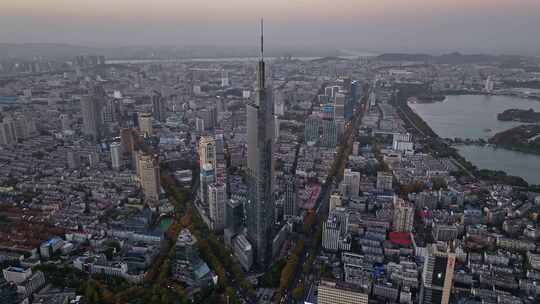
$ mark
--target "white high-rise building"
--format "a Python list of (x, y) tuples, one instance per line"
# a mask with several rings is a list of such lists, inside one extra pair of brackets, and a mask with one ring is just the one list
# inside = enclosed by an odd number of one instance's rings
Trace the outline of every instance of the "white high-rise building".
[(347, 211), (343, 208), (338, 207), (334, 210), (330, 212), (327, 220), (323, 224), (322, 241), (322, 245), (324, 249), (331, 251), (350, 250), (351, 245), (350, 236), (348, 233), (348, 225), (349, 215)]
[(344, 184), (347, 185), (349, 198), (350, 197), (358, 197), (360, 190), (360, 174), (359, 172), (355, 172), (350, 169), (345, 169), (343, 181)]
[(229, 75), (227, 71), (226, 70), (222, 70), (221, 75), (221, 87), (228, 87), (230, 86)]
[(225, 227), (225, 216), (227, 199), (226, 186), (223, 184), (211, 184), (208, 186), (209, 206), (209, 213), (212, 226), (213, 231), (222, 231)]
[(393, 228), (394, 231), (399, 232), (410, 232), (413, 230), (414, 218), (414, 206), (410, 203), (400, 198), (396, 198), (394, 202)]
[(283, 93), (282, 93), (278, 91), (274, 94), (274, 114), (278, 116), (282, 116), (284, 115), (285, 107), (285, 103)]
[(244, 234), (240, 234), (234, 238), (232, 244), (233, 242), (233, 247), (234, 253), (236, 257), (244, 269), (244, 270), (248, 271), (252, 267), (253, 263), (253, 254), (254, 256), (253, 248), (251, 244)]

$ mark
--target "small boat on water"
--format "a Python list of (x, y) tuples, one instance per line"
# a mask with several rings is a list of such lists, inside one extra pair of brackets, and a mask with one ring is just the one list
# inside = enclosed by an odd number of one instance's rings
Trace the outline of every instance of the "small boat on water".
[(487, 129), (484, 129), (484, 132), (488, 133), (493, 131), (493, 130), (489, 128), (485, 128)]

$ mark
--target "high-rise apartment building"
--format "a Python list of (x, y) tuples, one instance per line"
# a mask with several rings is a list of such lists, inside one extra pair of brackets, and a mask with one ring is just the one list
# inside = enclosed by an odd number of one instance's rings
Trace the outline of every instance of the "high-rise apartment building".
[(119, 108), (118, 101), (115, 99), (109, 99), (111, 100), (104, 101), (104, 103), (101, 110), (101, 118), (103, 123), (112, 123), (118, 121), (120, 113)]
[(319, 138), (320, 118), (314, 116), (310, 116), (306, 119), (305, 123), (304, 134), (304, 138), (306, 143), (313, 142), (317, 143), (319, 140)]
[(139, 167), (139, 178), (144, 195), (146, 200), (149, 201), (155, 202), (159, 201), (160, 187), (161, 189), (160, 178), (159, 158), (156, 155), (144, 153), (140, 153), (138, 159)]
[(130, 128), (122, 128), (120, 132), (120, 139), (122, 151), (123, 154), (128, 155), (128, 156), (132, 154), (135, 148), (135, 141), (134, 130)]
[(201, 166), (208, 163), (215, 167), (216, 163), (216, 144), (215, 140), (213, 136), (204, 136), (200, 138), (199, 143), (198, 149), (199, 159), (199, 165)]
[(0, 146), (10, 146), (14, 145), (17, 141), (16, 133), (15, 130), (15, 126), (12, 120), (10, 119), (4, 118), (4, 119), (0, 124)]
[(105, 93), (102, 87), (96, 86), (87, 96), (83, 96), (81, 100), (81, 105), (83, 120), (83, 127), (82, 131), (86, 136), (90, 136), (94, 141), (99, 141), (101, 137), (102, 127), (102, 119), (101, 115), (102, 109), (105, 99)]
[(222, 70), (221, 73), (221, 87), (228, 87), (230, 86), (229, 75), (228, 71), (224, 70)]
[(153, 124), (152, 126), (153, 119), (152, 115), (149, 113), (138, 113), (138, 119), (139, 129), (142, 135), (146, 137), (152, 136), (153, 134)]
[(248, 155), (247, 168), (248, 182), (247, 225), (247, 236), (254, 248), (256, 264), (261, 267), (265, 267), (269, 264), (271, 256), (271, 242), (273, 238), (274, 202), (272, 190), (273, 170), (272, 152), (274, 129), (274, 119), (272, 95), (272, 90), (266, 88), (265, 81), (265, 64), (263, 54), (263, 36), (261, 33), (261, 55), (257, 67), (257, 82), (255, 99), (247, 104), (247, 125)]
[(346, 97), (345, 95), (341, 93), (337, 93), (335, 96), (334, 103), (334, 120), (339, 121), (344, 121), (345, 119), (345, 103)]
[(359, 195), (360, 189), (360, 173), (358, 172), (353, 171), (350, 169), (345, 169), (344, 173), (343, 182), (347, 187), (348, 197), (356, 197)]
[(238, 233), (242, 229), (244, 216), (244, 204), (245, 200), (244, 197), (237, 197), (233, 196), (227, 203), (226, 210), (226, 227), (234, 234)]
[(323, 120), (321, 121), (322, 131), (321, 135), (320, 144), (321, 146), (330, 148), (334, 148), (337, 146), (339, 137), (338, 127), (335, 120)]
[(284, 218), (288, 218), (296, 216), (298, 212), (295, 187), (296, 185), (294, 176), (289, 176), (285, 182), (285, 188), (284, 201), (283, 212)]
[(110, 151), (112, 168), (115, 170), (120, 170), (122, 165), (122, 153), (121, 144), (117, 142), (115, 142), (110, 144)]
[(393, 230), (397, 232), (410, 232), (413, 230), (414, 218), (414, 206), (410, 203), (400, 198), (396, 198), (394, 202), (393, 226)]
[(253, 250), (252, 246), (245, 236), (244, 234), (240, 234), (233, 239), (233, 250), (236, 257), (242, 266), (246, 271), (252, 267), (253, 263)]
[(226, 185), (222, 184), (213, 183), (208, 186), (209, 206), (209, 213), (210, 219), (212, 226), (211, 228), (215, 231), (221, 231), (225, 228), (226, 220), (226, 206), (227, 200)]
[(208, 205), (209, 201), (209, 193), (208, 189), (211, 184), (215, 182), (215, 173), (214, 168), (210, 163), (206, 163), (201, 166), (200, 171), (200, 175), (199, 198), (202, 203), (203, 201), (203, 205)]
[(161, 122), (165, 122), (166, 118), (166, 104), (165, 100), (159, 92), (154, 92), (154, 96), (153, 94), (151, 98), (152, 100), (152, 110), (153, 118), (157, 121)]
[(328, 219), (323, 223), (322, 241), (322, 245), (324, 249), (331, 251), (350, 250), (351, 244), (350, 236), (348, 233), (348, 225), (349, 215), (344, 208), (337, 208), (329, 213)]

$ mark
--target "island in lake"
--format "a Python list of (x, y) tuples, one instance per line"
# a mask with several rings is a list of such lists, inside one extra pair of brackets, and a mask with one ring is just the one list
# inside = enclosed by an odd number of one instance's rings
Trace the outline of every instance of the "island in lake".
[(494, 145), (502, 147), (527, 153), (540, 154), (540, 125), (521, 125), (502, 132), (496, 134), (490, 138), (489, 142)]
[(512, 121), (530, 123), (536, 123), (540, 122), (540, 112), (536, 112), (532, 109), (527, 110), (519, 109), (509, 109), (497, 115), (497, 119), (501, 121)]

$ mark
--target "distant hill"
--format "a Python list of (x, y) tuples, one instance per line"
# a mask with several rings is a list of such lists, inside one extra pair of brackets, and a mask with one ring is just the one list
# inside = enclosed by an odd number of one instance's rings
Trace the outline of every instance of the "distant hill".
[(340, 57), (332, 56), (327, 56), (322, 58), (312, 59), (311, 62), (318, 63), (322, 63), (332, 61), (349, 61), (349, 59)]
[(383, 61), (405, 61), (422, 62), (446, 64), (456, 64), (479, 63), (504, 62), (521, 58), (521, 56), (517, 56), (503, 55), (499, 56), (482, 54), (462, 54), (458, 52), (451, 53), (438, 56), (423, 54), (392, 53), (382, 54), (376, 58)]

